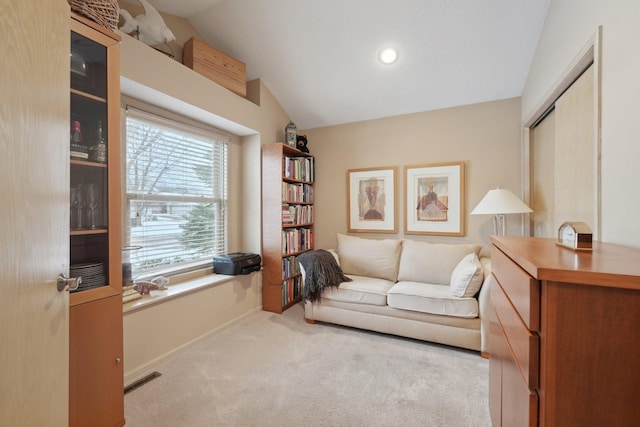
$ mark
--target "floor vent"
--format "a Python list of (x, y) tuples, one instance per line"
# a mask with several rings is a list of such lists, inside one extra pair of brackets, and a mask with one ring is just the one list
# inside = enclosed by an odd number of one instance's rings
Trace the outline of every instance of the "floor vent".
[(145, 376), (129, 385), (124, 388), (124, 394), (126, 394), (131, 391), (145, 384), (162, 375), (162, 374), (156, 371), (155, 371), (150, 374)]

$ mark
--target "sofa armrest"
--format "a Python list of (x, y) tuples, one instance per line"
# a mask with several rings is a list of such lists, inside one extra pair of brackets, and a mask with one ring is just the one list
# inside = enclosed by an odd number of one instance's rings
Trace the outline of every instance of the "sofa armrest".
[(491, 270), (491, 260), (487, 257), (480, 258), (483, 267), (484, 279), (478, 298), (479, 310), (479, 315), (481, 323), (481, 352), (484, 356), (489, 354), (489, 340), (490, 318), (490, 312), (491, 308), (489, 298), (490, 288), (492, 279)]
[[(302, 281), (301, 282), (301, 286), (303, 290), (304, 288), (304, 283), (306, 276), (306, 272), (304, 268), (300, 262), (298, 262), (298, 264), (301, 274)], [(337, 253), (334, 249), (328, 249), (327, 251), (332, 254), (336, 261), (339, 266), (340, 264), (339, 256)]]
[(339, 256), (335, 249), (328, 249), (327, 251), (333, 255), (338, 265), (340, 265), (340, 261)]

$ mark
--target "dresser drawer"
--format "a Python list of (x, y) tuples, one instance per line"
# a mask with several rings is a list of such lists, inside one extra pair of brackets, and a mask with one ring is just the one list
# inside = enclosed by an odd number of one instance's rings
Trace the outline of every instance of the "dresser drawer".
[(502, 288), (497, 282), (492, 282), (490, 289), (490, 300), (514, 360), (522, 376), (523, 382), (532, 390), (538, 388), (539, 382), (539, 337), (535, 332), (531, 332), (526, 326), (505, 294)]
[(490, 353), (489, 366), (489, 399), (491, 426), (502, 426), (502, 368), (504, 363), (513, 360), (509, 349), (501, 326), (498, 320), (494, 309), (489, 309), (490, 326), (489, 349)]
[(505, 427), (517, 426), (518, 427), (523, 427), (527, 426), (532, 427), (538, 426), (539, 398), (537, 392), (528, 388), (522, 379), (515, 364), (511, 363), (504, 363), (502, 374), (503, 387), (502, 394), (502, 402), (501, 425)]
[(536, 331), (540, 331), (540, 283), (517, 265), (499, 249), (493, 246), (491, 250), (491, 257), (492, 271), (495, 278), (500, 284), (511, 302), (529, 330)]

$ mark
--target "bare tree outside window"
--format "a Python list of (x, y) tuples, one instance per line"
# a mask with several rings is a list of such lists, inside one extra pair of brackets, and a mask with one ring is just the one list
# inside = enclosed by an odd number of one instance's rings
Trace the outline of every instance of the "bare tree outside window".
[(160, 124), (128, 115), (126, 138), (126, 245), (141, 247), (132, 259), (133, 275), (137, 276), (174, 265), (210, 260), (213, 255), (226, 251), (226, 164), (227, 148), (226, 143), (185, 132), (181, 128), (173, 129), (164, 123)]

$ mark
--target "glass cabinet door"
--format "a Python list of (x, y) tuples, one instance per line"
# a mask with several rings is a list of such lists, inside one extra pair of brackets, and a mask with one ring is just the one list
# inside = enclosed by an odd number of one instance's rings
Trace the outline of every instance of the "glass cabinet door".
[(110, 108), (109, 89), (108, 47), (76, 31), (71, 31), (70, 68), (70, 137), (69, 141), (70, 165), (70, 277), (82, 277), (77, 289), (71, 292), (77, 293), (110, 285), (110, 271), (110, 241), (114, 236), (110, 236), (109, 193), (109, 174), (119, 169), (111, 167), (109, 160), (110, 142), (113, 138), (109, 133)]

